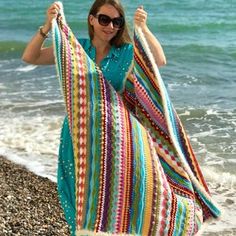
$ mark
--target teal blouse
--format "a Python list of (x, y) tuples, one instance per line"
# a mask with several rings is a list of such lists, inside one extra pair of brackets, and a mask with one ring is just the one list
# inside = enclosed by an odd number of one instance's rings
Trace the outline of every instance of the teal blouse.
[[(102, 70), (103, 74), (105, 77), (111, 84), (116, 91), (121, 92), (123, 89), (125, 76), (129, 69), (133, 56), (133, 45), (131, 44), (123, 44), (122, 46), (117, 48), (117, 47), (112, 46), (109, 52), (105, 58), (101, 61), (100, 66), (101, 71)], [(80, 44), (81, 44), (88, 55), (95, 63), (96, 60), (96, 50), (94, 46), (92, 44), (90, 40), (86, 39), (79, 39)]]
[[(74, 236), (76, 228), (75, 219), (76, 215), (75, 208), (75, 183), (74, 162), (74, 158), (72, 142), (69, 129), (68, 120), (66, 116), (65, 118), (62, 127), (59, 150), (57, 179), (58, 183), (58, 192), (61, 204), (64, 211), (65, 217), (70, 227), (71, 235)], [(116, 47), (112, 46), (109, 52), (105, 58), (101, 61), (100, 66), (104, 76), (107, 79), (117, 92), (122, 92), (124, 87), (126, 74), (129, 70), (133, 57), (133, 44), (124, 44), (120, 47)], [(79, 39), (80, 43), (90, 58), (95, 62), (96, 58), (96, 50), (89, 39)]]

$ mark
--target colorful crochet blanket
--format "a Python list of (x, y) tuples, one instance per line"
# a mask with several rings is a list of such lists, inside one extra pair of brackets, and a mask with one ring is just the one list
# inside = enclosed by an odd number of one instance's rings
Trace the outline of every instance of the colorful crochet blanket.
[(66, 23), (62, 9), (61, 14), (53, 24), (53, 40), (58, 74), (66, 106), (74, 152), (76, 184), (76, 219), (77, 235), (172, 235), (195, 235), (199, 230), (202, 224), (209, 219), (219, 217), (220, 211), (213, 202), (183, 126), (172, 104), (144, 36), (139, 28), (135, 29), (134, 38), (134, 58), (132, 68), (127, 76), (125, 88), (122, 94), (118, 94), (104, 77), (98, 66), (89, 58)]

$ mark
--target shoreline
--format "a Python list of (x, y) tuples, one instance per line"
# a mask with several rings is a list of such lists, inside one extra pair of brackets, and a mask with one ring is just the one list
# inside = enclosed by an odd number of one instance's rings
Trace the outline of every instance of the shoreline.
[(59, 203), (56, 184), (47, 178), (39, 176), (31, 172), (23, 166), (14, 163), (1, 156), (0, 157), (0, 224), (0, 235), (8, 236), (17, 235), (38, 235), (47, 236), (52, 235), (69, 236), (69, 229), (65, 220), (64, 215)]

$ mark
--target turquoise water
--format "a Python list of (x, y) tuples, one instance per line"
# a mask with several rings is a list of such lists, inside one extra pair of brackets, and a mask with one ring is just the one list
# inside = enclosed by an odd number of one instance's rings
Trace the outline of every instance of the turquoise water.
[[(161, 73), (168, 89), (173, 102), (186, 128), (206, 178), (209, 183), (217, 201), (227, 213), (223, 220), (217, 223), (217, 227), (210, 225), (207, 232), (227, 229), (230, 233), (236, 226), (232, 221), (236, 216), (235, 195), (236, 181), (235, 169), (236, 165), (236, 25), (236, 0), (197, 1), (189, 0), (176, 1), (172, 0), (147, 1), (129, 0), (122, 2), (126, 9), (127, 19), (132, 31), (132, 17), (137, 6), (143, 4), (148, 13), (148, 25), (161, 42), (165, 51), (168, 63), (166, 67), (161, 68)], [(56, 74), (53, 66), (33, 66), (23, 63), (20, 58), (26, 43), (43, 23), (45, 19), (46, 9), (52, 1), (38, 1), (34, 0), (28, 1), (6, 1), (0, 0), (0, 113), (0, 154), (4, 154), (13, 160), (23, 163), (37, 173), (55, 179), (60, 127), (64, 114), (64, 109)], [(87, 37), (86, 16), (92, 1), (79, 0), (64, 1), (65, 14), (69, 24), (78, 37)], [(234, 235), (230, 234), (222, 233), (222, 235)]]

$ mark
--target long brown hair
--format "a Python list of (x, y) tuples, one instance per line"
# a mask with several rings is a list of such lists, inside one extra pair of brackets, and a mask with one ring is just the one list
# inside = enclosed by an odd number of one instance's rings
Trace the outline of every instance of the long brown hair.
[[(119, 0), (95, 0), (89, 12), (88, 17), (88, 30), (91, 41), (92, 40), (94, 36), (94, 30), (92, 25), (90, 25), (89, 19), (90, 15), (91, 15), (95, 16), (99, 10), (103, 5), (107, 4), (111, 5), (116, 8), (120, 15), (121, 16), (125, 18), (125, 15), (123, 7), (120, 2)], [(126, 43), (130, 43), (132, 42), (131, 39), (126, 21), (125, 19), (125, 22), (124, 26), (120, 29), (118, 31), (116, 35), (111, 39), (110, 44), (115, 46), (118, 47), (123, 44)]]

